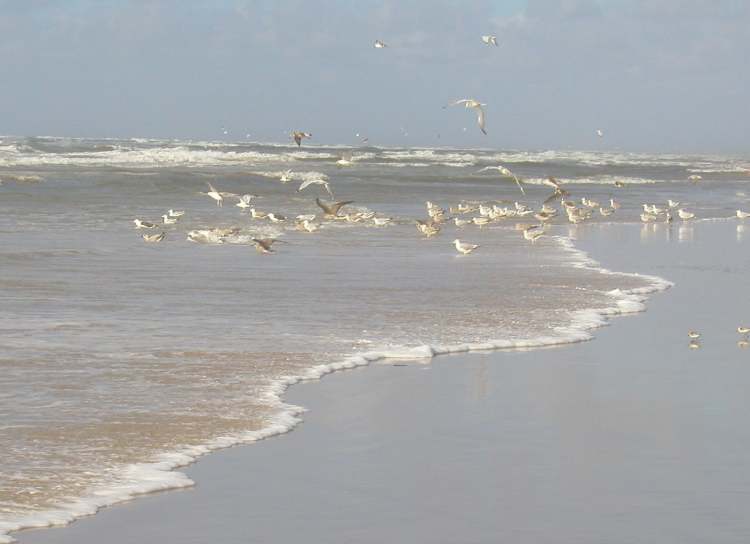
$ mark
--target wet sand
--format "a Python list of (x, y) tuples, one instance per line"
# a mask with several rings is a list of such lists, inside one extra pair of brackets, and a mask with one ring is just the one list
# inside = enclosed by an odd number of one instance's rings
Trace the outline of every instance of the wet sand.
[[(438, 357), (430, 363), (387, 363), (335, 374), (320, 381), (292, 387), (286, 401), (310, 408), (302, 425), (287, 435), (213, 454), (185, 470), (197, 484), (194, 489), (153, 495), (106, 510), (61, 529), (24, 531), (15, 535), (22, 543), (200, 543), (291, 542), (570, 543), (740, 543), (750, 536), (750, 404), (750, 350), (737, 347), (737, 325), (750, 322), (750, 255), (747, 237), (732, 221), (673, 226), (593, 225), (575, 229), (578, 245), (610, 269), (659, 275), (676, 283), (675, 287), (650, 299), (647, 313), (617, 319), (591, 342), (550, 349)], [(688, 349), (688, 329), (702, 331), (701, 349)]]

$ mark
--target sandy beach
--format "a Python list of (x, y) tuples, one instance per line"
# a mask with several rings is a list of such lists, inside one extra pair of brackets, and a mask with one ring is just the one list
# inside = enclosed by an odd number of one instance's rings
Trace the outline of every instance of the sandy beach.
[[(675, 287), (650, 299), (645, 313), (615, 319), (611, 326), (598, 330), (594, 341), (557, 348), (436, 357), (431, 363), (388, 361), (291, 388), (285, 400), (308, 408), (303, 424), (289, 434), (210, 455), (185, 470), (197, 485), (189, 490), (151, 495), (104, 511), (61, 529), (24, 531), (15, 535), (21, 543), (111, 543), (367, 542), (526, 542), (530, 543), (745, 542), (750, 531), (748, 496), (750, 431), (744, 423), (750, 411), (746, 389), (750, 379), (750, 350), (738, 347), (736, 327), (747, 317), (750, 260), (743, 228), (730, 220), (665, 226), (599, 225), (571, 230), (579, 246), (609, 268), (655, 274), (675, 282)], [(687, 330), (701, 331), (701, 349), (688, 349)]]

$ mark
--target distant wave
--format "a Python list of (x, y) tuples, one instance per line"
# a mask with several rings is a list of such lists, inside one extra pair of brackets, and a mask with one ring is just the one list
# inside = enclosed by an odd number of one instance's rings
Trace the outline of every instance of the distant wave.
[[(520, 167), (542, 166), (553, 174), (556, 169), (620, 167), (660, 169), (661, 174), (680, 182), (682, 174), (695, 173), (747, 173), (750, 169), (750, 161), (730, 157), (593, 151), (568, 151), (552, 150), (536, 151), (440, 148), (359, 147), (342, 145), (307, 145), (301, 148), (291, 144), (239, 142), (214, 142), (140, 139), (114, 140), (102, 139), (38, 138), (5, 138), (0, 141), (0, 167), (117, 167), (121, 168), (210, 167), (275, 164), (292, 167), (300, 163), (333, 163), (347, 150), (352, 151), (354, 164), (401, 167), (445, 166), (451, 168), (469, 168), (503, 164)], [(588, 179), (582, 174), (575, 178)]]

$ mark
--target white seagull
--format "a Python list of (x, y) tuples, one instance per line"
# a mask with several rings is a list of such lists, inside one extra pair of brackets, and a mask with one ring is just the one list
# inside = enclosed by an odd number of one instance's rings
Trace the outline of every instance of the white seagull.
[(142, 221), (139, 219), (135, 219), (133, 220), (136, 229), (151, 229), (156, 228), (157, 225), (151, 222), (146, 221)]
[(219, 207), (223, 206), (223, 202), (224, 196), (214, 188), (210, 182), (206, 184), (208, 184), (209, 192), (201, 193), (215, 200)]
[(478, 244), (474, 244), (463, 242), (456, 238), (453, 242), (457, 251), (464, 255), (468, 255), (480, 246)]
[(380, 40), (375, 40), (374, 44), (374, 48), (384, 48), (388, 46), (382, 41)]
[(685, 210), (681, 208), (679, 209), (678, 210), (678, 216), (683, 220), (687, 220), (695, 218), (695, 214), (691, 212), (685, 211)]
[(485, 118), (484, 111), (482, 107), (487, 105), (478, 101), (474, 99), (460, 99), (449, 104), (449, 106), (454, 106), (463, 104), (467, 109), (475, 109), (477, 113), (477, 122), (479, 127), (482, 132), (486, 135), (487, 133), (485, 129)]
[(162, 216), (163, 222), (166, 225), (173, 224), (177, 223), (178, 219), (178, 218), (169, 217), (166, 213)]
[(512, 172), (507, 168), (501, 165), (496, 166), (488, 166), (481, 169), (476, 173), (478, 173), (490, 170), (497, 170), (501, 176), (506, 177), (510, 177), (514, 179), (521, 193), (525, 195), (525, 191), (521, 184), (520, 179)]
[(498, 46), (497, 39), (497, 37), (493, 35), (482, 35), (481, 38), (483, 43), (487, 45), (491, 45)]
[(300, 192), (306, 188), (311, 185), (322, 185), (329, 195), (333, 198), (333, 193), (327, 180), (320, 178), (316, 179), (310, 179), (303, 181), (297, 190), (297, 192)]
[(746, 212), (739, 209), (737, 210), (736, 211), (736, 217), (740, 219), (743, 219), (750, 218), (750, 212)]
[(185, 210), (177, 210), (169, 209), (168, 212), (169, 217), (174, 218), (180, 217), (184, 215), (185, 214)]

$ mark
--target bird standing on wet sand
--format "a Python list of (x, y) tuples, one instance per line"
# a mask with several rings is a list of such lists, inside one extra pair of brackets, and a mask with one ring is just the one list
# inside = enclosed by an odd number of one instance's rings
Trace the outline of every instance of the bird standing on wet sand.
[(345, 205), (353, 203), (355, 201), (342, 201), (338, 202), (326, 203), (322, 201), (318, 198), (316, 198), (315, 203), (322, 209), (324, 213), (325, 217), (329, 218), (338, 217), (340, 209)]
[(480, 246), (477, 244), (473, 244), (465, 242), (461, 242), (459, 239), (455, 239), (453, 242), (457, 251), (463, 255), (467, 255), (469, 254)]
[(216, 190), (210, 182), (207, 183), (209, 191), (200, 193), (211, 198), (216, 201), (218, 207), (223, 206), (224, 195), (220, 192)]

